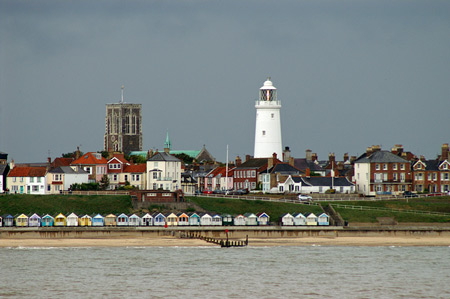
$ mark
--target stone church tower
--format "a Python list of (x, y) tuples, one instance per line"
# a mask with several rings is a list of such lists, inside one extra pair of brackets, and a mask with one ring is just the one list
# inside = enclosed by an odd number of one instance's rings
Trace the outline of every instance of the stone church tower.
[(124, 102), (123, 91), (124, 87), (122, 85), (121, 100), (119, 103), (107, 104), (106, 107), (105, 130), (104, 141), (104, 151), (110, 151), (123, 152), (127, 154), (132, 151), (142, 151), (143, 144), (142, 137), (142, 118), (141, 111), (142, 105), (129, 103)]

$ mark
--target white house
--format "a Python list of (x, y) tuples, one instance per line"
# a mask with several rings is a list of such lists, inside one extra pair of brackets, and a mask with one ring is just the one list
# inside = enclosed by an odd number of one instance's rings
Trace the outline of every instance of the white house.
[(45, 194), (46, 190), (46, 167), (30, 167), (16, 166), (11, 169), (7, 177), (7, 185), (10, 189), (10, 193), (31, 194)]
[(61, 166), (48, 171), (46, 176), (47, 182), (47, 194), (57, 194), (61, 191), (68, 191), (73, 184), (80, 184), (89, 182), (89, 173), (78, 167), (74, 166)]
[(324, 193), (328, 190), (333, 189), (338, 193), (355, 193), (355, 185), (346, 178), (344, 177), (322, 177), (318, 176), (308, 177), (294, 177), (290, 176), (285, 180), (278, 183), (278, 193)]
[(181, 188), (181, 160), (165, 152), (158, 152), (147, 160), (147, 165), (146, 169), (147, 173), (147, 188), (153, 190), (164, 189), (162, 190), (175, 191)]

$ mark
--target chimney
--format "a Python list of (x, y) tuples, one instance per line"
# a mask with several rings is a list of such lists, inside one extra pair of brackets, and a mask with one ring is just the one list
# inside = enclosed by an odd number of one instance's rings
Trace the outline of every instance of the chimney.
[(245, 160), (245, 162), (249, 161), (251, 157), (251, 156), (247, 154)]
[(12, 170), (15, 166), (14, 158), (10, 163), (10, 170)]
[(273, 163), (273, 158), (268, 158), (267, 166), (267, 170), (268, 169), (272, 168), (274, 164)]
[(349, 156), (348, 153), (345, 153), (343, 158), (345, 163), (347, 161), (349, 160)]
[(306, 152), (306, 158), (307, 162), (309, 162), (313, 161), (312, 158), (312, 151), (309, 149), (307, 149)]
[(420, 159), (421, 161), (425, 161), (425, 157), (422, 155), (421, 154)]
[(313, 153), (311, 157), (311, 161), (313, 161), (313, 162), (318, 160), (318, 158), (317, 153)]
[(272, 164), (275, 165), (277, 164), (277, 154), (275, 153), (273, 153), (272, 158), (273, 161)]
[(450, 159), (449, 158), (449, 144), (447, 143), (445, 144), (443, 144), (441, 148), (441, 161), (446, 160)]
[(371, 147), (367, 147), (366, 151), (366, 155), (369, 156), (371, 156), (373, 153), (373, 148)]
[(400, 144), (396, 144), (391, 150), (391, 152), (395, 155), (400, 155), (403, 151), (403, 146)]
[(352, 164), (356, 161), (357, 157), (355, 156), (351, 156), (350, 159), (351, 164)]
[(381, 150), (381, 146), (379, 145), (373, 145), (372, 148), (373, 152), (380, 151)]
[(81, 153), (79, 149), (79, 147), (77, 147), (77, 149), (75, 153), (75, 160), (80, 158), (81, 157)]
[(287, 162), (290, 161), (291, 153), (290, 148), (287, 146), (286, 146), (283, 152), (283, 162)]
[(335, 165), (335, 155), (334, 153), (330, 153), (329, 156), (329, 163), (333, 163), (331, 164)]
[(294, 166), (295, 164), (295, 162), (294, 157), (290, 157), (289, 160), (289, 165)]
[(242, 163), (242, 161), (240, 157), (238, 155), (235, 160), (236, 166), (237, 167), (241, 165)]
[(310, 172), (311, 172), (309, 167), (307, 168), (306, 168), (305, 172), (305, 176), (308, 177), (310, 177)]

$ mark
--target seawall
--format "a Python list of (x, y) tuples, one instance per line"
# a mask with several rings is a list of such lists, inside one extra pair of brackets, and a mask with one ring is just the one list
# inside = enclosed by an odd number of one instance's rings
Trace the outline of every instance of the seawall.
[(282, 227), (278, 226), (258, 227), (224, 227), (219, 227), (122, 227), (68, 227), (32, 228), (28, 227), (24, 228), (0, 228), (0, 239), (113, 239), (136, 238), (158, 238), (170, 236), (177, 237), (183, 237), (190, 233), (197, 234), (207, 237), (222, 239), (226, 239), (226, 229), (230, 239), (245, 239), (247, 235), (250, 238), (270, 239), (285, 238), (306, 238), (317, 237), (328, 238), (351, 237), (441, 237), (450, 238), (450, 227), (342, 227), (338, 226), (318, 227)]

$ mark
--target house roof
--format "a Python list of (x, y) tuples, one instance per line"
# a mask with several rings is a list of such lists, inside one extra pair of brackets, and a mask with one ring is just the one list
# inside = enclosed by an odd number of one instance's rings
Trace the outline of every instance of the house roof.
[(49, 171), (49, 173), (57, 173), (74, 174), (88, 174), (87, 172), (82, 169), (78, 168), (75, 169), (75, 171), (72, 167), (68, 166), (62, 166), (55, 168)]
[(375, 151), (375, 152), (368, 156), (367, 157), (367, 153), (365, 153), (358, 158), (355, 162), (356, 163), (407, 163), (408, 161), (388, 151), (382, 150), (378, 150), (380, 151)]
[(301, 170), (304, 171), (308, 168), (311, 170), (309, 171), (324, 171), (324, 169), (319, 165), (312, 161), (309, 161), (305, 158), (297, 158), (299, 159), (294, 159), (294, 165), (296, 168)]
[(85, 154), (78, 159), (74, 160), (71, 164), (72, 165), (90, 165), (103, 164), (107, 164), (108, 161), (104, 158), (100, 155), (102, 154), (91, 152), (89, 152)]
[[(297, 174), (302, 173), (302, 171), (293, 166), (292, 166), (288, 163), (277, 163), (276, 165), (270, 168), (267, 172), (272, 173), (292, 174)], [(263, 171), (262, 173), (266, 172), (267, 171)]]
[(8, 177), (44, 177), (47, 171), (48, 170), (44, 167), (15, 167), (9, 172)]
[(331, 178), (333, 177), (301, 177), (301, 179), (306, 185), (313, 186), (336, 186), (340, 187), (347, 186), (353, 186), (355, 185), (346, 178), (340, 177)]
[(250, 158), (250, 159), (246, 161), (240, 165), (236, 167), (236, 169), (251, 168), (258, 168), (266, 166), (268, 163), (268, 158)]
[(115, 161), (119, 162), (123, 164), (129, 164), (129, 162), (125, 159), (124, 154), (113, 154), (113, 157), (106, 162), (110, 163), (114, 163)]
[(61, 166), (69, 166), (74, 159), (72, 158), (66, 158), (58, 157), (60, 158), (55, 158), (51, 164), (51, 167), (54, 168)]
[(182, 162), (179, 159), (171, 155), (164, 152), (159, 152), (157, 153), (147, 160), (148, 161), (163, 161), (178, 162)]
[(131, 173), (145, 173), (146, 171), (146, 163), (141, 163), (143, 164), (135, 164), (127, 165), (124, 170), (124, 172)]

